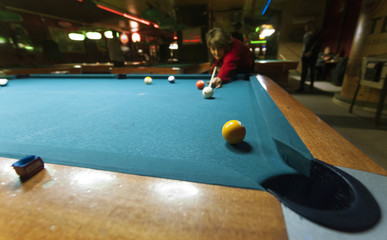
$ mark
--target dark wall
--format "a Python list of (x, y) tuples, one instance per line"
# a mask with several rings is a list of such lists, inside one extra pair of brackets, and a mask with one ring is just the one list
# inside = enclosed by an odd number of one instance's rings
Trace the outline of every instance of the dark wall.
[(182, 34), (183, 33), (179, 32), (179, 61), (183, 63), (193, 63), (204, 62), (208, 61), (208, 51), (205, 40), (205, 35), (209, 29), (208, 28), (208, 10), (206, 5), (197, 5), (193, 6), (187, 6), (178, 8), (177, 15), (179, 20), (185, 27), (187, 29), (198, 27), (202, 28), (201, 29), (201, 34), (202, 44), (183, 44), (182, 39)]
[[(72, 23), (64, 27), (57, 19), (26, 13), (16, 12), (21, 15), (23, 20), (19, 22), (0, 22), (0, 38), (6, 40), (6, 43), (0, 45), (0, 68), (38, 66), (62, 63), (72, 63), (105, 62), (109, 61), (106, 45), (104, 39), (96, 41), (91, 40), (87, 40), (80, 42), (69, 40), (67, 36), (69, 32), (76, 32), (87, 27)], [(179, 33), (179, 61), (183, 63), (191, 63), (204, 62), (208, 61), (208, 51), (205, 41), (205, 35), (208, 30), (208, 10), (206, 5), (197, 5), (178, 8), (177, 12), (178, 22), (182, 24), (186, 30), (197, 27), (201, 28), (202, 43), (196, 44), (182, 44), (181, 31)], [(19, 44), (23, 44), (34, 47), (33, 49), (27, 50)]]
[(322, 48), (326, 46), (330, 47), (332, 52), (337, 53), (344, 52), (347, 57), (351, 48), (354, 35), (357, 23), (361, 5), (361, 0), (328, 0), (326, 10), (324, 21), (323, 29), (323, 33)]
[[(37, 15), (23, 13), (19, 13), (23, 20), (19, 22), (0, 22), (0, 38), (6, 41), (0, 45), (0, 67), (4, 68), (15, 67), (24, 67), (51, 64), (62, 63), (103, 62), (109, 60), (107, 54), (106, 48), (104, 43), (100, 42), (97, 49), (95, 42), (75, 42), (68, 39), (67, 34), (70, 32), (79, 30), (81, 26), (73, 25), (67, 28), (60, 26), (58, 19), (44, 18)], [(28, 50), (22, 46), (27, 45), (33, 48)]]

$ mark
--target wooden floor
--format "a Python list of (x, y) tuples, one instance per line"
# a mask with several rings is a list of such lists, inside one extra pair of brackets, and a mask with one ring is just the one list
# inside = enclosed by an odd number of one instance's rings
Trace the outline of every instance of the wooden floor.
[[(16, 159), (0, 158), (0, 239), (8, 240), (31, 239), (236, 239), (287, 239), (286, 229), (280, 204), (274, 197), (267, 192), (140, 176), (50, 164), (46, 164), (46, 168), (31, 179), (22, 184), (11, 166)], [(319, 159), (334, 165), (387, 175), (387, 172), (341, 136), (315, 115), (268, 78), (257, 76), (260, 82), (268, 92), (314, 156)]]

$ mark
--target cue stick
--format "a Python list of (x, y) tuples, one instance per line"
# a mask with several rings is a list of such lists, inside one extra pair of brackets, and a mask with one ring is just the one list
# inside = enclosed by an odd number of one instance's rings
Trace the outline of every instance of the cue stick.
[(212, 81), (216, 71), (217, 67), (218, 66), (215, 66), (210, 80), (209, 87), (213, 88), (212, 87)]

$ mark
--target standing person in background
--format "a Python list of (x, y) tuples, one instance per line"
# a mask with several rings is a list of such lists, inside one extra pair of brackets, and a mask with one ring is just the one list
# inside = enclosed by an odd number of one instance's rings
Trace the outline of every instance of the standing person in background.
[(206, 42), (209, 49), (211, 53), (214, 58), (214, 63), (212, 66), (210, 71), (212, 72), (215, 66), (220, 69), (216, 77), (211, 82), (212, 87), (218, 88), (222, 86), (222, 84), (230, 82), (235, 74), (248, 74), (252, 72), (254, 64), (253, 60), (252, 53), (249, 48), (240, 41), (232, 37), (231, 34), (220, 28), (213, 28), (207, 33), (206, 38)]
[(302, 62), (302, 71), (300, 87), (295, 91), (300, 92), (304, 91), (305, 82), (308, 76), (308, 72), (309, 70), (310, 81), (311, 81), (310, 85), (310, 89), (313, 89), (314, 80), (315, 76), (315, 68), (318, 55), (320, 48), (321, 37), (319, 32), (315, 26), (314, 22), (310, 21), (305, 24), (305, 33), (303, 37), (303, 48), (301, 60)]
[(113, 36), (111, 39), (107, 39), (107, 46), (109, 54), (110, 61), (113, 63), (115, 67), (123, 67), (124, 65), (124, 57), (123, 53), (121, 49), (121, 43), (117, 36), (117, 32), (115, 31), (113, 31)]

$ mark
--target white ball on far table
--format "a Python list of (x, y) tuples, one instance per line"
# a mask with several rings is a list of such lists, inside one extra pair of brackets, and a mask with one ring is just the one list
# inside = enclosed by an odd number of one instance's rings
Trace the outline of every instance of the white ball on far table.
[(4, 86), (8, 83), (8, 79), (4, 78), (1, 78), (0, 81), (0, 86)]
[(174, 83), (175, 81), (175, 77), (171, 75), (171, 76), (168, 77), (168, 81), (171, 83)]
[(204, 97), (205, 98), (207, 99), (212, 98), (213, 94), (213, 89), (210, 87), (205, 87), (204, 89), (203, 87), (202, 94)]

